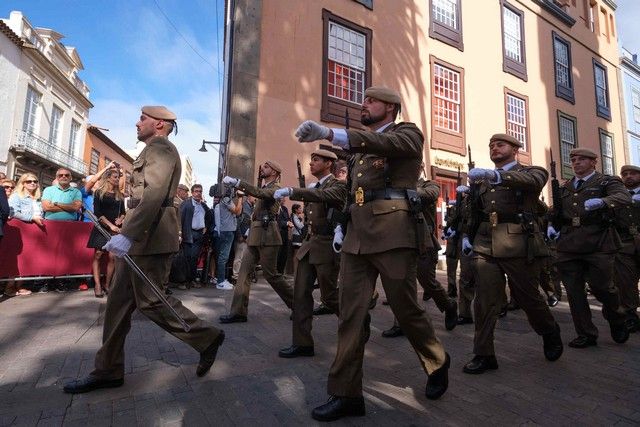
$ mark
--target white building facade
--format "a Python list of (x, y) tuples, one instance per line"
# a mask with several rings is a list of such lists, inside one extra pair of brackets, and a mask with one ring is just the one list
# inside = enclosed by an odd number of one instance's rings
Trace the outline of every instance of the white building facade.
[(622, 79), (621, 84), (622, 92), (621, 96), (625, 113), (624, 117), (626, 126), (625, 133), (625, 140), (627, 152), (627, 163), (635, 165), (640, 165), (640, 65), (638, 61), (638, 55), (632, 53), (626, 49), (622, 49), (620, 70)]
[(16, 178), (28, 171), (40, 177), (42, 185), (49, 185), (55, 174), (56, 169), (63, 166), (71, 170), (75, 179), (87, 175), (87, 166), (82, 157), (89, 112), (93, 105), (89, 99), (89, 88), (78, 76), (78, 72), (85, 69), (75, 48), (61, 44), (62, 35), (54, 30), (34, 27), (21, 12), (13, 11), (8, 19), (0, 20), (0, 75), (0, 101), (3, 105), (0, 115), (0, 171), (6, 171), (7, 177)]

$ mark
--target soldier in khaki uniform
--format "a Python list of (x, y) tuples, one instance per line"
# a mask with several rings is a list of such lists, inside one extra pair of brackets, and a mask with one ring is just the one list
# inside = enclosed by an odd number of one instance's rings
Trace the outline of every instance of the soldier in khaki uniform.
[(342, 243), (339, 301), (340, 309), (337, 354), (329, 374), (328, 393), (332, 396), (327, 403), (313, 410), (312, 418), (327, 421), (347, 416), (361, 416), (366, 412), (362, 395), (362, 366), (365, 342), (368, 335), (368, 308), (375, 286), (375, 280), (379, 273), (389, 303), (403, 330), (418, 355), (421, 365), (429, 376), (425, 393), (429, 399), (438, 399), (447, 390), (450, 359), (436, 335), (430, 320), (417, 301), (416, 280), (416, 267), (418, 247), (417, 217), (422, 215), (418, 206), (410, 204), (409, 194), (416, 191), (423, 146), (423, 135), (413, 123), (393, 123), (400, 108), (400, 97), (397, 92), (381, 87), (372, 87), (365, 91), (360, 121), (371, 131), (330, 129), (312, 121), (306, 121), (297, 128), (296, 135), (301, 143), (325, 139), (355, 155), (350, 174), (350, 204), (347, 208), (350, 214), (344, 242), (341, 242), (342, 228), (336, 227), (334, 245)]
[(548, 174), (544, 168), (523, 166), (517, 162), (516, 157), (522, 143), (508, 134), (496, 134), (491, 137), (489, 145), (491, 159), (497, 169), (473, 168), (467, 173), (472, 186), (469, 196), (469, 228), (462, 240), (462, 252), (466, 255), (473, 251), (476, 290), (474, 306), (475, 322), (474, 351), (475, 356), (463, 369), (465, 373), (480, 374), (489, 369), (498, 369), (494, 346), (494, 330), (504, 297), (506, 275), (512, 297), (524, 310), (533, 329), (543, 337), (545, 357), (552, 362), (561, 356), (563, 349), (559, 328), (538, 289), (538, 280), (542, 258), (548, 255), (535, 213), (539, 196), (548, 179)]
[(616, 228), (622, 240), (622, 247), (616, 255), (615, 263), (614, 282), (619, 289), (622, 308), (625, 312), (627, 329), (631, 332), (637, 332), (640, 328), (640, 320), (636, 311), (639, 304), (638, 282), (640, 278), (640, 167), (633, 165), (626, 165), (621, 167), (621, 177), (625, 186), (632, 198), (632, 204), (621, 207), (615, 210), (616, 216)]
[(337, 179), (330, 173), (337, 157), (332, 151), (318, 149), (311, 155), (310, 172), (319, 181), (311, 188), (283, 188), (275, 192), (274, 198), (288, 197), (292, 200), (305, 202), (305, 219), (309, 231), (296, 255), (298, 262), (294, 285), (294, 303), (292, 328), (293, 336), (292, 345), (279, 351), (279, 356), (285, 358), (314, 355), (314, 342), (311, 334), (313, 313), (313, 285), (317, 278), (323, 303), (333, 313), (339, 314), (337, 279), (339, 267), (338, 255), (333, 250), (332, 245), (335, 223), (335, 213), (343, 211), (347, 195), (346, 183)]
[(278, 163), (272, 160), (268, 160), (259, 166), (260, 174), (264, 184), (259, 188), (247, 182), (228, 176), (223, 177), (223, 182), (234, 186), (246, 194), (256, 197), (247, 244), (247, 249), (243, 255), (238, 278), (234, 291), (230, 314), (219, 316), (220, 323), (227, 323), (246, 322), (250, 290), (250, 276), (259, 260), (262, 267), (263, 276), (290, 309), (293, 307), (293, 288), (276, 269), (278, 252), (282, 244), (282, 240), (276, 219), (281, 202), (273, 199), (274, 192), (280, 188), (278, 183), (282, 169)]
[[(167, 138), (176, 125), (176, 115), (162, 106), (144, 106), (137, 125), (138, 139), (146, 143), (146, 147), (134, 162), (131, 180), (131, 201), (120, 234), (113, 236), (103, 248), (121, 257), (128, 253), (141, 270), (157, 285), (163, 284), (171, 265), (171, 255), (178, 251), (178, 221), (173, 202), (181, 172), (181, 165), (177, 149)], [(136, 308), (162, 328), (191, 346), (200, 353), (200, 361), (196, 371), (198, 377), (206, 374), (215, 360), (218, 348), (224, 340), (224, 332), (201, 320), (174, 298), (166, 297), (169, 303), (192, 329), (186, 333), (151, 289), (130, 268), (122, 259), (118, 258), (105, 313), (102, 346), (96, 355), (94, 371), (88, 377), (66, 384), (63, 390), (68, 393), (81, 393), (100, 388), (117, 387), (123, 385), (124, 369), (124, 346), (126, 337), (131, 325), (131, 315)]]
[(571, 163), (575, 176), (560, 187), (562, 203), (560, 207), (554, 206), (554, 210), (547, 233), (550, 239), (557, 239), (557, 255), (556, 264), (562, 281), (565, 287), (577, 337), (568, 344), (572, 348), (583, 348), (597, 345), (598, 331), (591, 319), (591, 313), (584, 284), (588, 280), (593, 294), (603, 305), (603, 315), (609, 321), (611, 336), (616, 343), (625, 343), (630, 335), (624, 325), (625, 317), (620, 305), (619, 293), (613, 281), (615, 254), (620, 247), (620, 239), (614, 227), (613, 209), (620, 208), (631, 203), (631, 197), (618, 177), (605, 175), (595, 170), (597, 155), (591, 150), (584, 148), (577, 148), (570, 151)]

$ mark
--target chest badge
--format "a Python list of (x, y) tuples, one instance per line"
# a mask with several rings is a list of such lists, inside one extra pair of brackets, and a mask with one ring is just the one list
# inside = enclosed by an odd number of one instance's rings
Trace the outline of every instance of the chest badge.
[(355, 203), (359, 205), (357, 206), (362, 206), (364, 203), (364, 189), (363, 191), (362, 187), (358, 187), (355, 193)]
[(577, 227), (579, 227), (581, 225), (580, 221), (580, 217), (573, 217), (572, 220), (572, 226)]
[(496, 212), (491, 212), (489, 217), (490, 221), (492, 227), (496, 227), (498, 224), (498, 213)]
[(372, 166), (376, 169), (383, 169), (385, 164), (385, 160), (383, 159), (377, 159), (372, 162)]

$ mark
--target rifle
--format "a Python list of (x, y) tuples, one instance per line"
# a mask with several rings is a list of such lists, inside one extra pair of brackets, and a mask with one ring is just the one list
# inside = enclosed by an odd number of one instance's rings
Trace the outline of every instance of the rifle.
[(553, 209), (549, 216), (550, 221), (553, 225), (557, 227), (561, 225), (560, 221), (562, 218), (562, 202), (561, 197), (560, 186), (559, 182), (557, 178), (556, 169), (556, 163), (553, 157), (553, 153), (550, 148), (550, 171), (551, 177), (552, 199)]
[(299, 187), (302, 188), (306, 188), (305, 176), (302, 173), (300, 160), (296, 160), (297, 167), (297, 171)]
[[(471, 181), (470, 186), (470, 215), (469, 226), (467, 236), (472, 245), (481, 221), (482, 208), (480, 202), (479, 189), (479, 184)], [(470, 147), (468, 145), (468, 167), (469, 171), (475, 167), (475, 163), (472, 159)]]
[(260, 188), (262, 187), (262, 180), (263, 178), (261, 174), (261, 166), (259, 163), (258, 167), (257, 182), (257, 187)]

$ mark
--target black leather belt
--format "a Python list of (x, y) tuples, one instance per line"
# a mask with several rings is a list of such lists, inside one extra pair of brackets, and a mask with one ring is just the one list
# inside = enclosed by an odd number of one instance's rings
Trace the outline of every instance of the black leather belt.
[[(386, 190), (382, 189), (378, 190), (366, 190), (363, 192), (364, 196), (364, 203), (376, 200), (390, 200), (407, 199), (406, 189), (393, 189), (391, 188)], [(354, 195), (354, 200), (357, 200), (357, 195), (358, 194)]]
[[(140, 203), (142, 199), (136, 199), (130, 198), (128, 201), (128, 205), (129, 209), (133, 209), (137, 207)], [(163, 201), (161, 207), (167, 207), (174, 206), (174, 199), (172, 198), (168, 198)]]
[[(520, 215), (509, 215), (497, 213), (497, 223), (514, 223), (518, 224), (522, 223)], [(491, 218), (489, 214), (483, 213), (481, 217), (481, 222), (492, 222)]]

